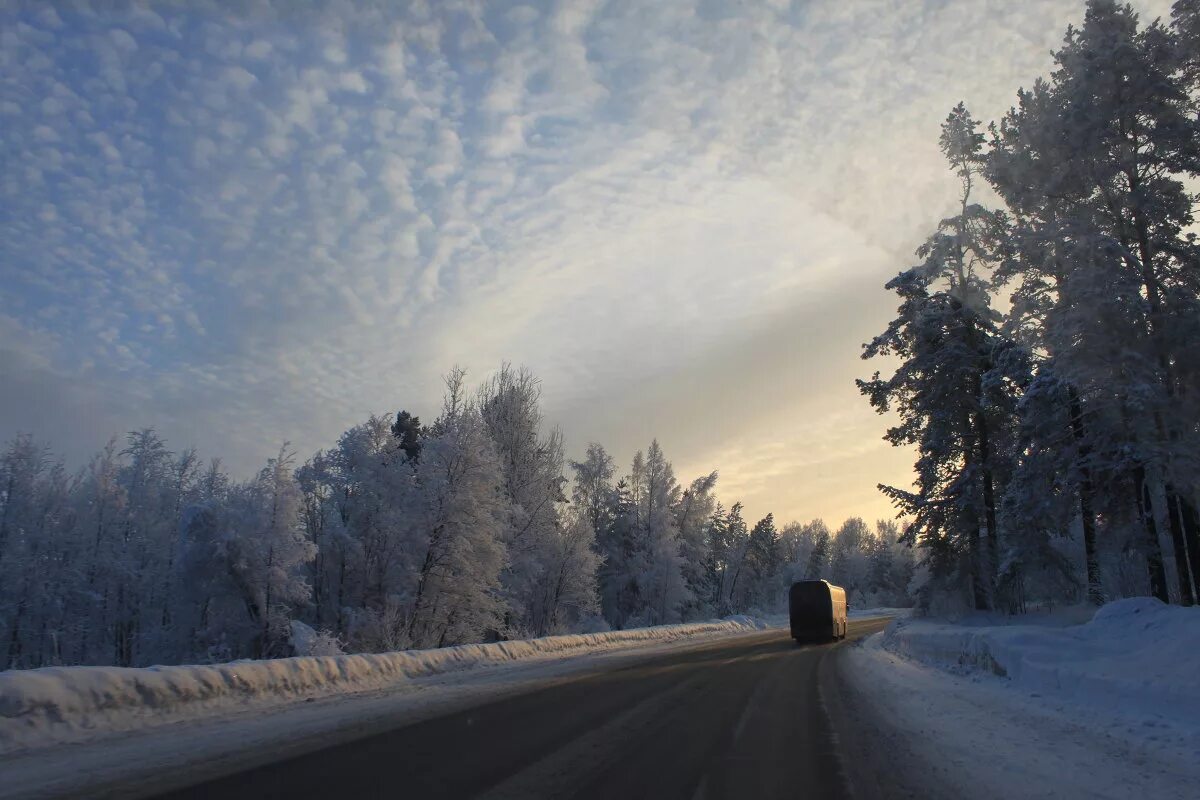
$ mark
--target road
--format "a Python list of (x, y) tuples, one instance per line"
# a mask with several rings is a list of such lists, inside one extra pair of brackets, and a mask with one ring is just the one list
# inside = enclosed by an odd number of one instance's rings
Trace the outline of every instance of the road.
[(370, 798), (561, 797), (594, 798), (748, 798), (791, 797), (840, 798), (849, 796), (837, 743), (838, 722), (827, 709), (841, 707), (835, 678), (837, 654), (854, 640), (884, 628), (886, 620), (851, 621), (846, 642), (797, 646), (782, 630), (706, 642), (610, 670), (589, 673), (533, 691), (398, 727), (375, 735), (262, 766), (163, 795), (170, 799), (306, 797)]

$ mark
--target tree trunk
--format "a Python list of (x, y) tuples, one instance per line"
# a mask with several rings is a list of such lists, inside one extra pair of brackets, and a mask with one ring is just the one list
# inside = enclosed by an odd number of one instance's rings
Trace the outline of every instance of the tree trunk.
[(271, 576), (273, 572), (273, 564), (274, 548), (272, 544), (268, 549), (267, 571), (262, 620), (261, 645), (257, 657), (262, 658), (269, 657), (268, 649), (270, 645), (270, 629), (272, 594)]
[(1173, 489), (1169, 484), (1166, 488), (1166, 507), (1168, 518), (1168, 523), (1175, 554), (1175, 563), (1180, 595), (1180, 604), (1184, 606), (1190, 606), (1195, 603), (1184, 533), (1181, 516), (1180, 499)]
[(983, 573), (989, 597), (989, 606), (995, 583), (998, 560), (998, 530), (993, 476), (990, 464), (991, 460), (989, 436), (987, 422), (982, 410), (975, 413), (982, 468), (984, 509), (985, 509), (986, 543), (984, 554)]
[(0, 516), (0, 561), (3, 561), (5, 553), (5, 544), (8, 534), (8, 523), (9, 511), (14, 494), (15, 480), (15, 473), (10, 473), (4, 496), (7, 497), (3, 507), (3, 512)]
[[(1148, 323), (1148, 330), (1161, 372), (1161, 379), (1168, 399), (1175, 400), (1175, 378), (1167, 346), (1163, 339), (1163, 290), (1159, 277), (1155, 274), (1153, 259), (1156, 253), (1150, 239), (1149, 224), (1141, 202), (1133, 202), (1131, 207), (1138, 246), (1142, 282), (1146, 292)], [(1165, 487), (1168, 522), (1173, 544), (1182, 605), (1189, 606), (1195, 602), (1182, 516), (1182, 504), (1187, 500), (1176, 493), (1175, 488), (1168, 483)], [(1159, 413), (1155, 412), (1154, 418), (1160, 436), (1170, 449), (1178, 439), (1176, 427), (1167, 424)], [(1126, 170), (1131, 195), (1137, 197), (1140, 187), (1140, 177), (1135, 166)], [(1137, 133), (1136, 128), (1132, 133), (1136, 141)]]
[(336, 595), (337, 601), (337, 629), (340, 634), (344, 633), (346, 628), (344, 610), (345, 606), (344, 601), (344, 589), (346, 569), (346, 556), (344, 546), (339, 546), (339, 567), (337, 591)]
[[(964, 521), (968, 537), (970, 572), (974, 604), (975, 610), (988, 610), (990, 595), (984, 563), (984, 544), (981, 539), (980, 522), (977, 511), (973, 508)], [(967, 434), (967, 440), (964, 444), (964, 473), (973, 470), (978, 445), (974, 440), (974, 436)], [(964, 412), (962, 423), (966, 431), (975, 432), (977, 424), (970, 414)], [(971, 485), (966, 491), (974, 491), (975, 487)]]
[(983, 573), (983, 561), (981, 536), (978, 525), (979, 520), (975, 519), (970, 540), (970, 555), (974, 606), (976, 610), (984, 611), (989, 609), (988, 594)]
[(436, 550), (440, 545), (440, 539), (444, 527), (440, 525), (433, 530), (418, 577), (418, 581), (413, 603), (413, 611), (409, 621), (408, 634), (410, 640), (415, 640), (419, 618), (425, 603), (425, 593), (427, 582), (436, 564), (437, 555)]
[(1072, 432), (1076, 443), (1080, 464), (1080, 509), (1085, 551), (1087, 582), (1087, 597), (1090, 604), (1098, 606), (1105, 602), (1100, 579), (1100, 573), (1096, 550), (1095, 529), (1095, 520), (1092, 508), (1094, 488), (1092, 483), (1091, 470), (1088, 460), (1090, 449), (1085, 436), (1082, 408), (1078, 393), (1072, 385), (1068, 390), (1069, 396)]
[(1147, 539), (1146, 554), (1152, 596), (1166, 603), (1170, 602), (1163, 560), (1149, 487), (1146, 481), (1144, 468), (1139, 464), (1134, 470), (1134, 482), (1136, 509), (1145, 529)]
[(13, 620), (7, 659), (7, 668), (16, 669), (19, 665), (19, 661), (21, 653), (21, 627), (27, 604), (28, 592), (23, 592), (17, 607), (17, 612)]
[(1200, 601), (1200, 516), (1194, 503), (1180, 494), (1178, 498), (1180, 506), (1182, 524), (1184, 531), (1184, 536), (1188, 550), (1189, 564), (1198, 601)]

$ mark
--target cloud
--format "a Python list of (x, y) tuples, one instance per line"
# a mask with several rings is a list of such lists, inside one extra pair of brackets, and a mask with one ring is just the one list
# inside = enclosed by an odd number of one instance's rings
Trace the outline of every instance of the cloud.
[[(946, 208), (954, 188), (936, 150), (937, 126), (951, 104), (965, 97), (978, 117), (994, 116), (1050, 65), (1049, 52), (1082, 9), (1078, 0), (1015, 5), (990, 2), (627, 3), (566, 2), (509, 7), (449, 1), (411, 4), (260, 3), (238, 12), (216, 3), (112, 11), (102, 5), (0, 10), (0, 53), (13, 91), (5, 94), (0, 185), (0, 379), (6, 386), (0, 436), (31, 429), (80, 458), (114, 432), (154, 424), (179, 447), (195, 444), (247, 475), (285, 439), (312, 451), (369, 413), (408, 407), (428, 418), (437, 407), (441, 373), (458, 362), (479, 379), (505, 359), (528, 364), (543, 378), (550, 419), (562, 424), (574, 450), (599, 438), (623, 461), (656, 434), (685, 475), (721, 468), (723, 490), (781, 518), (886, 513), (874, 483), (907, 481), (906, 455), (882, 446), (883, 426), (853, 389), (859, 343), (881, 328), (894, 303), (880, 288)], [(1149, 16), (1169, 11), (1167, 0), (1143, 0)]]

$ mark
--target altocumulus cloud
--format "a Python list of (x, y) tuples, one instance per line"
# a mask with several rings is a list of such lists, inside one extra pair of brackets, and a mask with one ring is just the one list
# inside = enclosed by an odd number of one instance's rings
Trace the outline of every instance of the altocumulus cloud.
[[(78, 459), (114, 433), (151, 423), (179, 446), (194, 444), (246, 473), (287, 438), (305, 455), (374, 410), (434, 410), (444, 369), (460, 363), (480, 377), (505, 358), (528, 365), (544, 379), (549, 416), (563, 425), (574, 449), (599, 438), (622, 459), (657, 434), (683, 475), (720, 467), (751, 512), (809, 516), (884, 513), (874, 482), (904, 480), (906, 455), (886, 452), (880, 424), (853, 391), (859, 344), (883, 324), (891, 303), (880, 288), (946, 208), (953, 189), (936, 153), (936, 127), (951, 104), (965, 97), (980, 116), (993, 116), (1050, 64), (1049, 52), (1083, 6), (1078, 0), (917, 2), (815, 0), (798, 2), (327, 3), (95, 5), (8, 4), (0, 12), (0, 200), (0, 435), (32, 431)], [(1164, 14), (1168, 0), (1137, 3), (1147, 15)]]

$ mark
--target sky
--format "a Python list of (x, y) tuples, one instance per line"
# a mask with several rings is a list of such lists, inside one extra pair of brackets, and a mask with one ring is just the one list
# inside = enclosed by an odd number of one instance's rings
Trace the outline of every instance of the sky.
[[(862, 344), (883, 329), (897, 304), (882, 284), (915, 261), (913, 251), (953, 205), (956, 184), (937, 151), (938, 125), (959, 99), (984, 121), (1004, 113), (1021, 87), (1048, 72), (1066, 26), (1083, 18), (1083, 0), (765, 0), (349, 3), (23, 4), (0, 0), (0, 438), (30, 432), (78, 466), (115, 434), (152, 425), (176, 450), (191, 445), (246, 478), (287, 440), (304, 458), (371, 414), (409, 409), (429, 422), (439, 409), (443, 375), (456, 364), (480, 381), (505, 361), (529, 367), (542, 381), (546, 420), (563, 428), (572, 458), (599, 441), (624, 465), (656, 436), (683, 482), (716, 469), (723, 502), (744, 501), (748, 519), (773, 512), (779, 521), (893, 516), (876, 483), (910, 486), (912, 455), (881, 440), (889, 420), (874, 413), (852, 382), (882, 366), (860, 360)], [(1144, 20), (1169, 13), (1170, 0), (1138, 0)]]

